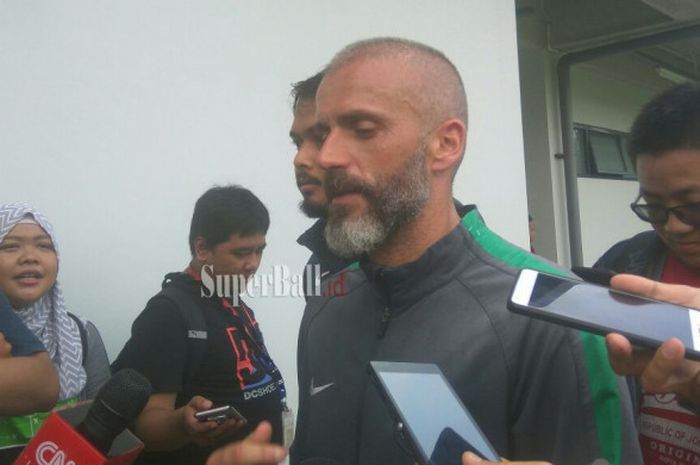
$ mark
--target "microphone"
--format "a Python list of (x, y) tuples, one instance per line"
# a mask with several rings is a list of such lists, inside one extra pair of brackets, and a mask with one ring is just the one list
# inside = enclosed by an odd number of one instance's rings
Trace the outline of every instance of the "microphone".
[(130, 424), (136, 419), (145, 406), (151, 394), (151, 383), (142, 375), (133, 369), (123, 369), (109, 379), (98, 392), (85, 418), (75, 429), (98, 450), (104, 454), (108, 453), (115, 438)]
[(104, 384), (93, 401), (83, 402), (67, 408), (52, 412), (34, 437), (15, 461), (14, 465), (48, 465), (81, 463), (95, 465), (127, 465), (132, 463), (143, 449), (143, 445), (126, 427), (136, 419), (147, 403), (151, 393), (151, 386), (149, 381), (135, 370), (123, 369), (113, 376)]

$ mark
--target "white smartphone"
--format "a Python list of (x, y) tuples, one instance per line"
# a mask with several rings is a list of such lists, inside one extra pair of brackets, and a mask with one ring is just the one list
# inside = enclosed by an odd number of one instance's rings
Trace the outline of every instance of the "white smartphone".
[[(420, 363), (370, 361), (370, 373), (385, 401), (392, 411), (400, 429), (412, 444), (418, 462), (422, 465), (461, 465), (461, 456), (466, 451), (470, 451), (487, 460), (498, 462), (500, 458), (469, 412), (464, 406), (436, 364)], [(430, 393), (429, 399), (425, 396)]]
[(686, 357), (700, 360), (700, 311), (619, 291), (571, 278), (559, 276), (530, 269), (523, 269), (519, 273), (507, 305), (512, 312), (593, 333), (603, 335), (614, 332), (624, 335), (634, 344), (654, 349), (661, 345), (663, 341), (673, 337), (680, 339), (686, 347)]
[(246, 420), (244, 416), (234, 407), (230, 405), (225, 405), (223, 406), (215, 407), (211, 409), (196, 412), (194, 415), (197, 420), (201, 422), (212, 421), (219, 423), (222, 423), (228, 419), (233, 418), (245, 422)]

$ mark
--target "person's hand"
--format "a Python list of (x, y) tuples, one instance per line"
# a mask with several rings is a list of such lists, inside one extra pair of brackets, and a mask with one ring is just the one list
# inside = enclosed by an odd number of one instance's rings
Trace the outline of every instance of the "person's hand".
[(508, 463), (511, 465), (552, 465), (547, 462), (532, 461), (526, 462), (510, 462), (504, 459), (501, 460), (501, 462), (491, 462), (483, 459), (471, 452), (465, 452), (462, 457), (462, 465), (495, 465), (504, 463)]
[[(633, 347), (629, 340), (620, 334), (612, 333), (606, 337), (610, 363), (616, 373), (622, 375), (639, 377), (644, 391), (651, 393), (664, 393), (673, 392), (690, 401), (700, 404), (700, 362), (685, 360), (685, 348), (680, 340), (673, 338), (664, 342), (656, 351)], [(700, 289), (687, 286), (664, 284), (641, 277), (629, 275), (615, 275), (611, 281), (611, 287), (619, 290), (673, 303), (687, 307), (700, 308)]]
[(11, 356), (11, 353), (12, 345), (7, 341), (2, 333), (0, 333), (0, 358), (7, 358)]
[(244, 423), (243, 421), (233, 418), (228, 419), (222, 422), (210, 421), (198, 421), (194, 415), (197, 412), (210, 409), (213, 405), (211, 401), (201, 396), (194, 396), (186, 406), (182, 410), (184, 428), (191, 441), (198, 445), (205, 446), (210, 445), (225, 435), (233, 432), (240, 428)]
[(272, 465), (280, 463), (286, 457), (286, 452), (284, 448), (276, 444), (270, 443), (272, 432), (272, 426), (267, 422), (261, 422), (253, 432), (246, 438), (242, 441), (236, 442), (228, 445), (215, 451), (208, 459), (206, 465)]

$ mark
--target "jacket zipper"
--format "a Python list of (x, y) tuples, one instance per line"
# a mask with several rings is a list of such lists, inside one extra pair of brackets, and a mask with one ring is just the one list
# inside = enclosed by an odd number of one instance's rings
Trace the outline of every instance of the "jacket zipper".
[(388, 328), (391, 317), (391, 312), (390, 307), (386, 306), (383, 313), (381, 322), (378, 334), (378, 338), (381, 339), (384, 337)]

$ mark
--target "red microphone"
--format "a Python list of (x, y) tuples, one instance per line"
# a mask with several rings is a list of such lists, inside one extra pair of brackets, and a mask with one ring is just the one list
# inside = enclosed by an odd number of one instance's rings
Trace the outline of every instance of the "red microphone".
[(36, 435), (19, 456), (13, 465), (129, 465), (134, 461), (144, 446), (126, 427), (136, 419), (147, 403), (151, 392), (151, 386), (147, 379), (134, 370), (125, 369), (120, 371), (107, 381), (92, 402), (85, 402), (72, 407), (51, 413)]

